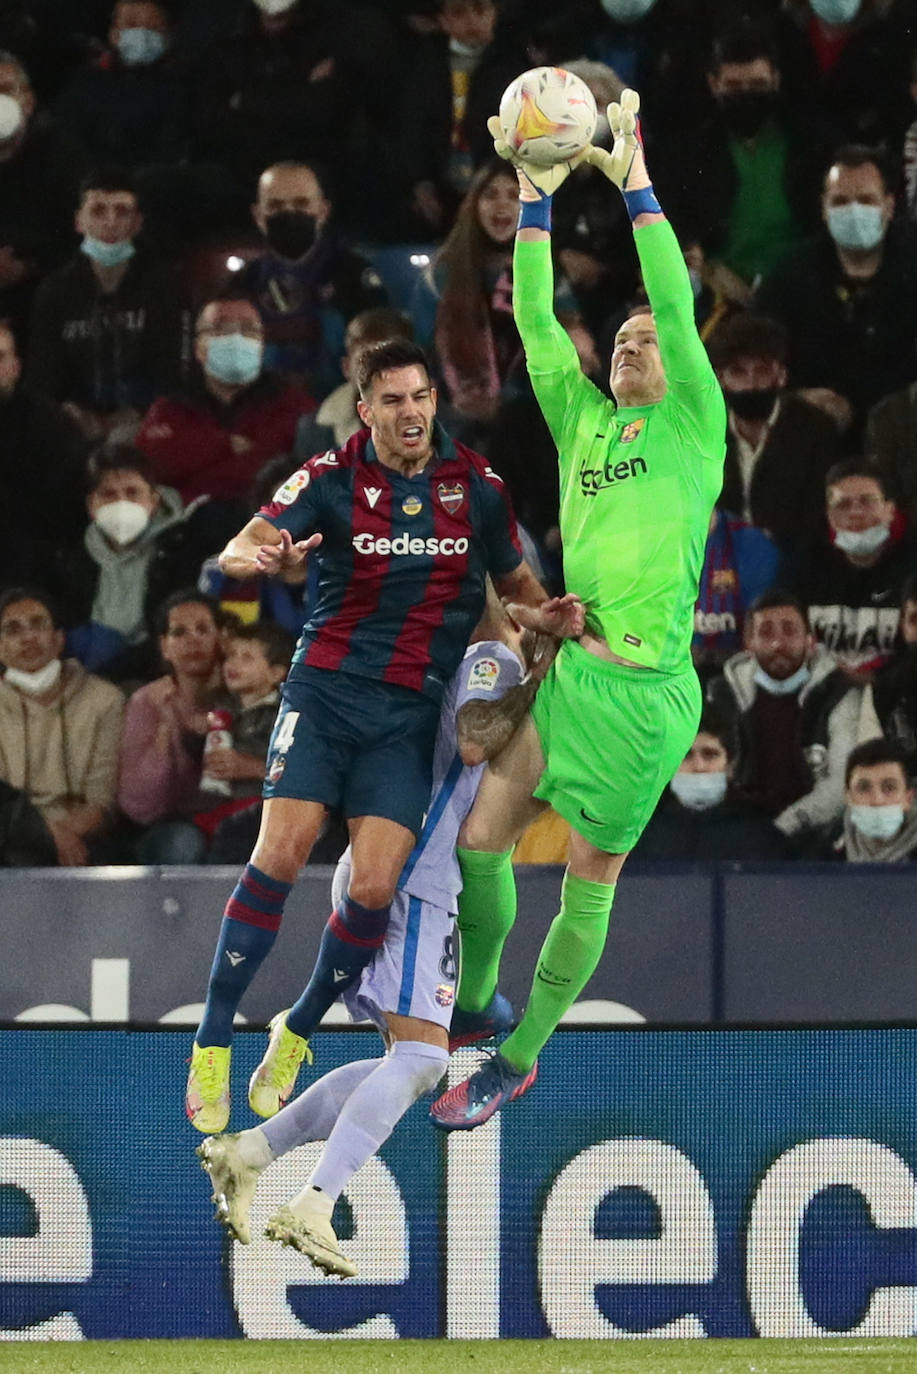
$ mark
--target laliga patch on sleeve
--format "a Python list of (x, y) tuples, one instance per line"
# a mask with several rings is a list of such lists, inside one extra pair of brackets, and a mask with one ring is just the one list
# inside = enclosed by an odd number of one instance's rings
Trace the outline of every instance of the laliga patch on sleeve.
[(271, 502), (286, 506), (293, 504), (300, 492), (306, 489), (310, 481), (309, 472), (304, 467), (294, 473), (274, 494)]
[(491, 658), (483, 658), (474, 662), (471, 668), (467, 684), (467, 690), (477, 689), (492, 692), (497, 684), (500, 672), (499, 662)]

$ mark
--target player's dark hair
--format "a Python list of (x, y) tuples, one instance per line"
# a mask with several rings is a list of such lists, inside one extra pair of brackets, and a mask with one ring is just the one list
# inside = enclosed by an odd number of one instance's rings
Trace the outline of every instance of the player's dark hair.
[(825, 169), (825, 185), (830, 171), (837, 166), (855, 169), (863, 166), (874, 165), (879, 172), (886, 194), (894, 190), (896, 176), (889, 157), (882, 148), (852, 143), (842, 145), (836, 149)]
[(190, 586), (172, 592), (160, 603), (155, 612), (155, 624), (156, 632), (160, 637), (168, 632), (169, 617), (172, 611), (179, 606), (190, 604), (200, 605), (210, 610), (217, 628), (223, 628), (227, 621), (216, 598), (200, 591), (196, 587)]
[(771, 28), (759, 22), (745, 18), (722, 27), (713, 37), (708, 62), (708, 71), (715, 72), (725, 64), (745, 65), (764, 58), (776, 68), (780, 66), (779, 50)]
[(879, 735), (854, 747), (848, 756), (845, 767), (845, 786), (849, 786), (854, 770), (858, 767), (870, 767), (885, 763), (896, 764), (900, 766), (906, 781), (909, 781), (907, 756), (900, 743)]
[(797, 611), (808, 630), (809, 626), (808, 609), (803, 601), (794, 593), (779, 587), (772, 587), (754, 599), (749, 607), (747, 614), (747, 621), (750, 627), (756, 614), (764, 611), (780, 607), (791, 607)]
[(715, 370), (721, 370), (741, 359), (767, 359), (786, 365), (789, 349), (788, 332), (781, 322), (766, 316), (737, 312), (721, 321), (715, 328), (707, 341), (707, 348), (711, 363)]
[(61, 628), (61, 616), (55, 600), (42, 588), (27, 584), (23, 584), (5, 589), (0, 595), (0, 624), (6, 611), (11, 604), (27, 600), (35, 601), (44, 607), (48, 613), (55, 629)]
[(827, 471), (825, 477), (825, 490), (845, 479), (853, 477), (865, 478), (876, 482), (885, 498), (888, 499), (887, 481), (884, 473), (874, 460), (863, 456), (852, 456), (835, 462)]
[(145, 453), (129, 444), (103, 444), (94, 450), (87, 463), (86, 472), (88, 492), (92, 493), (101, 483), (105, 476), (113, 472), (131, 471), (137, 474), (152, 488), (156, 488), (156, 478), (154, 466), (149, 458)]
[(91, 191), (114, 192), (125, 192), (131, 194), (139, 201), (137, 183), (133, 173), (127, 168), (119, 165), (109, 164), (95, 167), (85, 174), (79, 183), (79, 204)]
[(357, 360), (355, 382), (361, 398), (365, 398), (375, 377), (384, 372), (411, 366), (421, 367), (430, 377), (430, 369), (426, 355), (421, 347), (412, 341), (394, 338), (372, 346), (361, 352)]
[(715, 704), (707, 702), (703, 707), (697, 733), (706, 733), (717, 739), (723, 747), (729, 760), (733, 761), (737, 756), (739, 748), (738, 730), (734, 721)]
[(231, 630), (232, 638), (260, 643), (264, 650), (267, 661), (270, 666), (281, 666), (288, 669), (296, 642), (292, 635), (282, 626), (270, 620), (258, 620), (257, 622), (241, 625)]

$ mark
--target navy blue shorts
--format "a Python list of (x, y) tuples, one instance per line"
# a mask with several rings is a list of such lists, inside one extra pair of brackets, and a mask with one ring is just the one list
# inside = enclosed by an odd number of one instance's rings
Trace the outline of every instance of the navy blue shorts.
[(411, 689), (345, 673), (299, 667), (300, 680), (286, 683), (269, 746), (263, 795), (267, 799), (282, 797), (319, 802), (340, 810), (346, 818), (373, 816), (390, 819), (419, 834), (430, 796), (433, 754), (440, 713), (439, 704)]

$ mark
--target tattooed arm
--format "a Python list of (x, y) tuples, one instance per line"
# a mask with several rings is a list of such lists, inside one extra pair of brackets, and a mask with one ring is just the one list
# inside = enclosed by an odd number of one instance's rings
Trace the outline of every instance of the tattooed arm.
[(475, 699), (466, 702), (459, 710), (456, 720), (459, 752), (464, 764), (474, 766), (483, 763), (499, 754), (511, 738), (525, 716), (559, 646), (559, 641), (548, 635), (535, 634), (526, 645), (525, 657), (529, 663), (529, 672), (523, 681), (508, 689), (498, 700)]

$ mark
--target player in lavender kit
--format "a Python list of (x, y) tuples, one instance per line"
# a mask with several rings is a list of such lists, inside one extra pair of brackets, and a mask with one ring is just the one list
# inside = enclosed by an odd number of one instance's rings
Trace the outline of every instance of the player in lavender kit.
[(451, 440), (435, 420), (436, 398), (422, 350), (405, 341), (390, 341), (364, 351), (357, 368), (360, 416), (366, 425), (344, 448), (310, 459), (228, 545), (219, 559), (223, 573), (241, 579), (262, 573), (299, 576), (307, 553), (320, 548), (316, 605), (299, 641), (269, 750), (261, 829), (251, 859), (226, 907), (210, 978), (204, 1014), (193, 1046), (186, 1093), (186, 1113), (197, 1130), (219, 1132), (228, 1124), (231, 1021), (245, 991), (276, 938), (286, 898), (319, 833), (328, 807), (339, 807), (347, 819), (353, 846), (349, 888), (326, 924), (312, 980), (294, 1009), (273, 1022), (268, 1050), (249, 1086), (249, 1103), (257, 1114), (270, 1117), (288, 1099), (315, 1025), (344, 988), (356, 979), (382, 943), (398, 877), (419, 833), (430, 790), (433, 749), (443, 693), (484, 607), (484, 577), (489, 571), (500, 595), (540, 609), (539, 628), (579, 634), (583, 615), (577, 597), (549, 600), (521, 555), (512, 512), (501, 482), (483, 458)]
[[(519, 632), (491, 591), (485, 615), (444, 697), (435, 750), (433, 787), (423, 831), (400, 876), (384, 944), (343, 997), (353, 1020), (374, 1020), (389, 1048), (385, 1057), (347, 1064), (322, 1077), (266, 1124), (238, 1134), (208, 1138), (197, 1151), (212, 1180), (218, 1219), (244, 1244), (250, 1240), (249, 1210), (259, 1175), (270, 1162), (306, 1141), (327, 1140), (319, 1162), (301, 1193), (269, 1219), (265, 1234), (301, 1251), (326, 1272), (347, 1276), (357, 1269), (341, 1251), (330, 1222), (334, 1203), (356, 1170), (376, 1152), (414, 1101), (437, 1083), (446, 1067), (456, 974), (452, 931), (461, 879), (455, 848), (458, 832), (474, 800), (485, 759), (503, 747), (525, 715), (551, 656), (534, 652), (532, 637)], [(347, 854), (335, 874), (335, 895), (341, 895), (350, 874)], [(523, 679), (522, 644), (534, 666)]]

